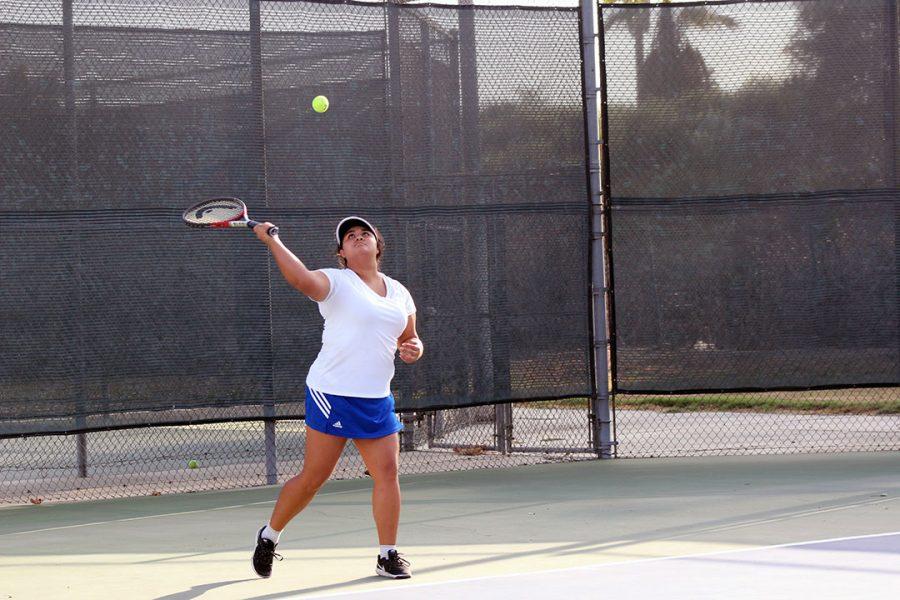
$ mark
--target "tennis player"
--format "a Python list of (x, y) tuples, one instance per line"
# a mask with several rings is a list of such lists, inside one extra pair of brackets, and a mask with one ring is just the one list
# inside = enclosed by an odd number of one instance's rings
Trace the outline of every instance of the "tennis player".
[(282, 559), (275, 551), (281, 533), (290, 520), (302, 511), (330, 476), (348, 439), (353, 439), (374, 482), (372, 505), (380, 546), (375, 572), (381, 576), (400, 580), (411, 576), (410, 564), (396, 548), (401, 498), (398, 475), (399, 445), (398, 433), (403, 427), (394, 411), (394, 399), (389, 388), (394, 372), (396, 351), (405, 363), (414, 363), (422, 357), (424, 348), (416, 330), (415, 306), (410, 293), (402, 284), (378, 271), (385, 246), (381, 233), (364, 218), (353, 216), (341, 220), (336, 229), (337, 255), (341, 268), (310, 271), (276, 236), (266, 234), (272, 223), (263, 223), (253, 228), (258, 238), (267, 245), (287, 282), (316, 303), (325, 321), (321, 349), (306, 378), (306, 451), (302, 472), (284, 484), (267, 525), (258, 530), (252, 561), (255, 572), (262, 577), (270, 577), (274, 558)]

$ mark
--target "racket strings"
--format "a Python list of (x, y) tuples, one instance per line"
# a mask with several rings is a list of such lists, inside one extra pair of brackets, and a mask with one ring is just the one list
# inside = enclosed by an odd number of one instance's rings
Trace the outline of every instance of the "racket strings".
[(244, 210), (242, 205), (232, 201), (221, 200), (217, 201), (212, 201), (193, 207), (184, 213), (184, 218), (187, 222), (199, 225), (206, 225), (231, 221), (239, 218), (243, 216)]

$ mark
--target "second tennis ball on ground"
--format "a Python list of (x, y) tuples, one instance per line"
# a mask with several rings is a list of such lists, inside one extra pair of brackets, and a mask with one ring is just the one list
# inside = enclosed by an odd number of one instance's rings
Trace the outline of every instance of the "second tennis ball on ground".
[(327, 97), (322, 95), (319, 95), (314, 98), (312, 102), (312, 106), (314, 110), (318, 113), (323, 113), (327, 111), (329, 107), (329, 101)]
[(195, 469), (198, 468), (198, 462), (195, 460), (190, 460), (188, 463), (188, 467), (191, 469)]

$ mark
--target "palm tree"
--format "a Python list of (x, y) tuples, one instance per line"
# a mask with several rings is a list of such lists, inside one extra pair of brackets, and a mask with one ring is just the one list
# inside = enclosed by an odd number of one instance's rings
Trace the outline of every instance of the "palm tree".
[[(637, 84), (637, 102), (648, 96), (671, 96), (686, 90), (708, 84), (708, 71), (700, 53), (684, 40), (684, 33), (690, 28), (701, 29), (722, 26), (732, 29), (738, 26), (737, 21), (731, 17), (719, 14), (702, 5), (670, 9), (658, 9), (657, 29), (651, 52), (645, 56), (644, 40), (651, 27), (651, 9), (621, 9), (605, 16), (603, 21), (605, 30), (618, 26), (625, 27), (634, 39), (635, 57), (635, 69)], [(674, 73), (679, 85), (675, 87), (667, 86), (658, 78), (665, 72)], [(642, 4), (647, 0), (624, 0), (625, 3)], [(622, 0), (603, 0), (608, 3)], [(672, 0), (662, 0), (667, 4)]]
[[(603, 18), (602, 25), (606, 31), (617, 26), (625, 27), (634, 39), (635, 65), (636, 78), (638, 82), (642, 81), (643, 68), (645, 59), (644, 54), (644, 37), (650, 29), (650, 9), (621, 9)], [(626, 3), (639, 4), (642, 0), (625, 0)], [(610, 3), (614, 0), (602, 0), (606, 3)], [(638, 102), (641, 96), (639, 88), (638, 93)]]

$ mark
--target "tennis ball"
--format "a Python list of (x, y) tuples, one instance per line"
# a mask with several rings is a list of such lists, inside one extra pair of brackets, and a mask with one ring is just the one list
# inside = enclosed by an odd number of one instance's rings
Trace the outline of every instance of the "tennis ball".
[(195, 460), (190, 460), (188, 463), (188, 467), (191, 469), (195, 469), (198, 468), (198, 462)]
[(327, 111), (329, 107), (329, 102), (328, 98), (322, 95), (319, 95), (314, 98), (312, 102), (312, 106), (315, 111), (319, 113), (323, 113)]

